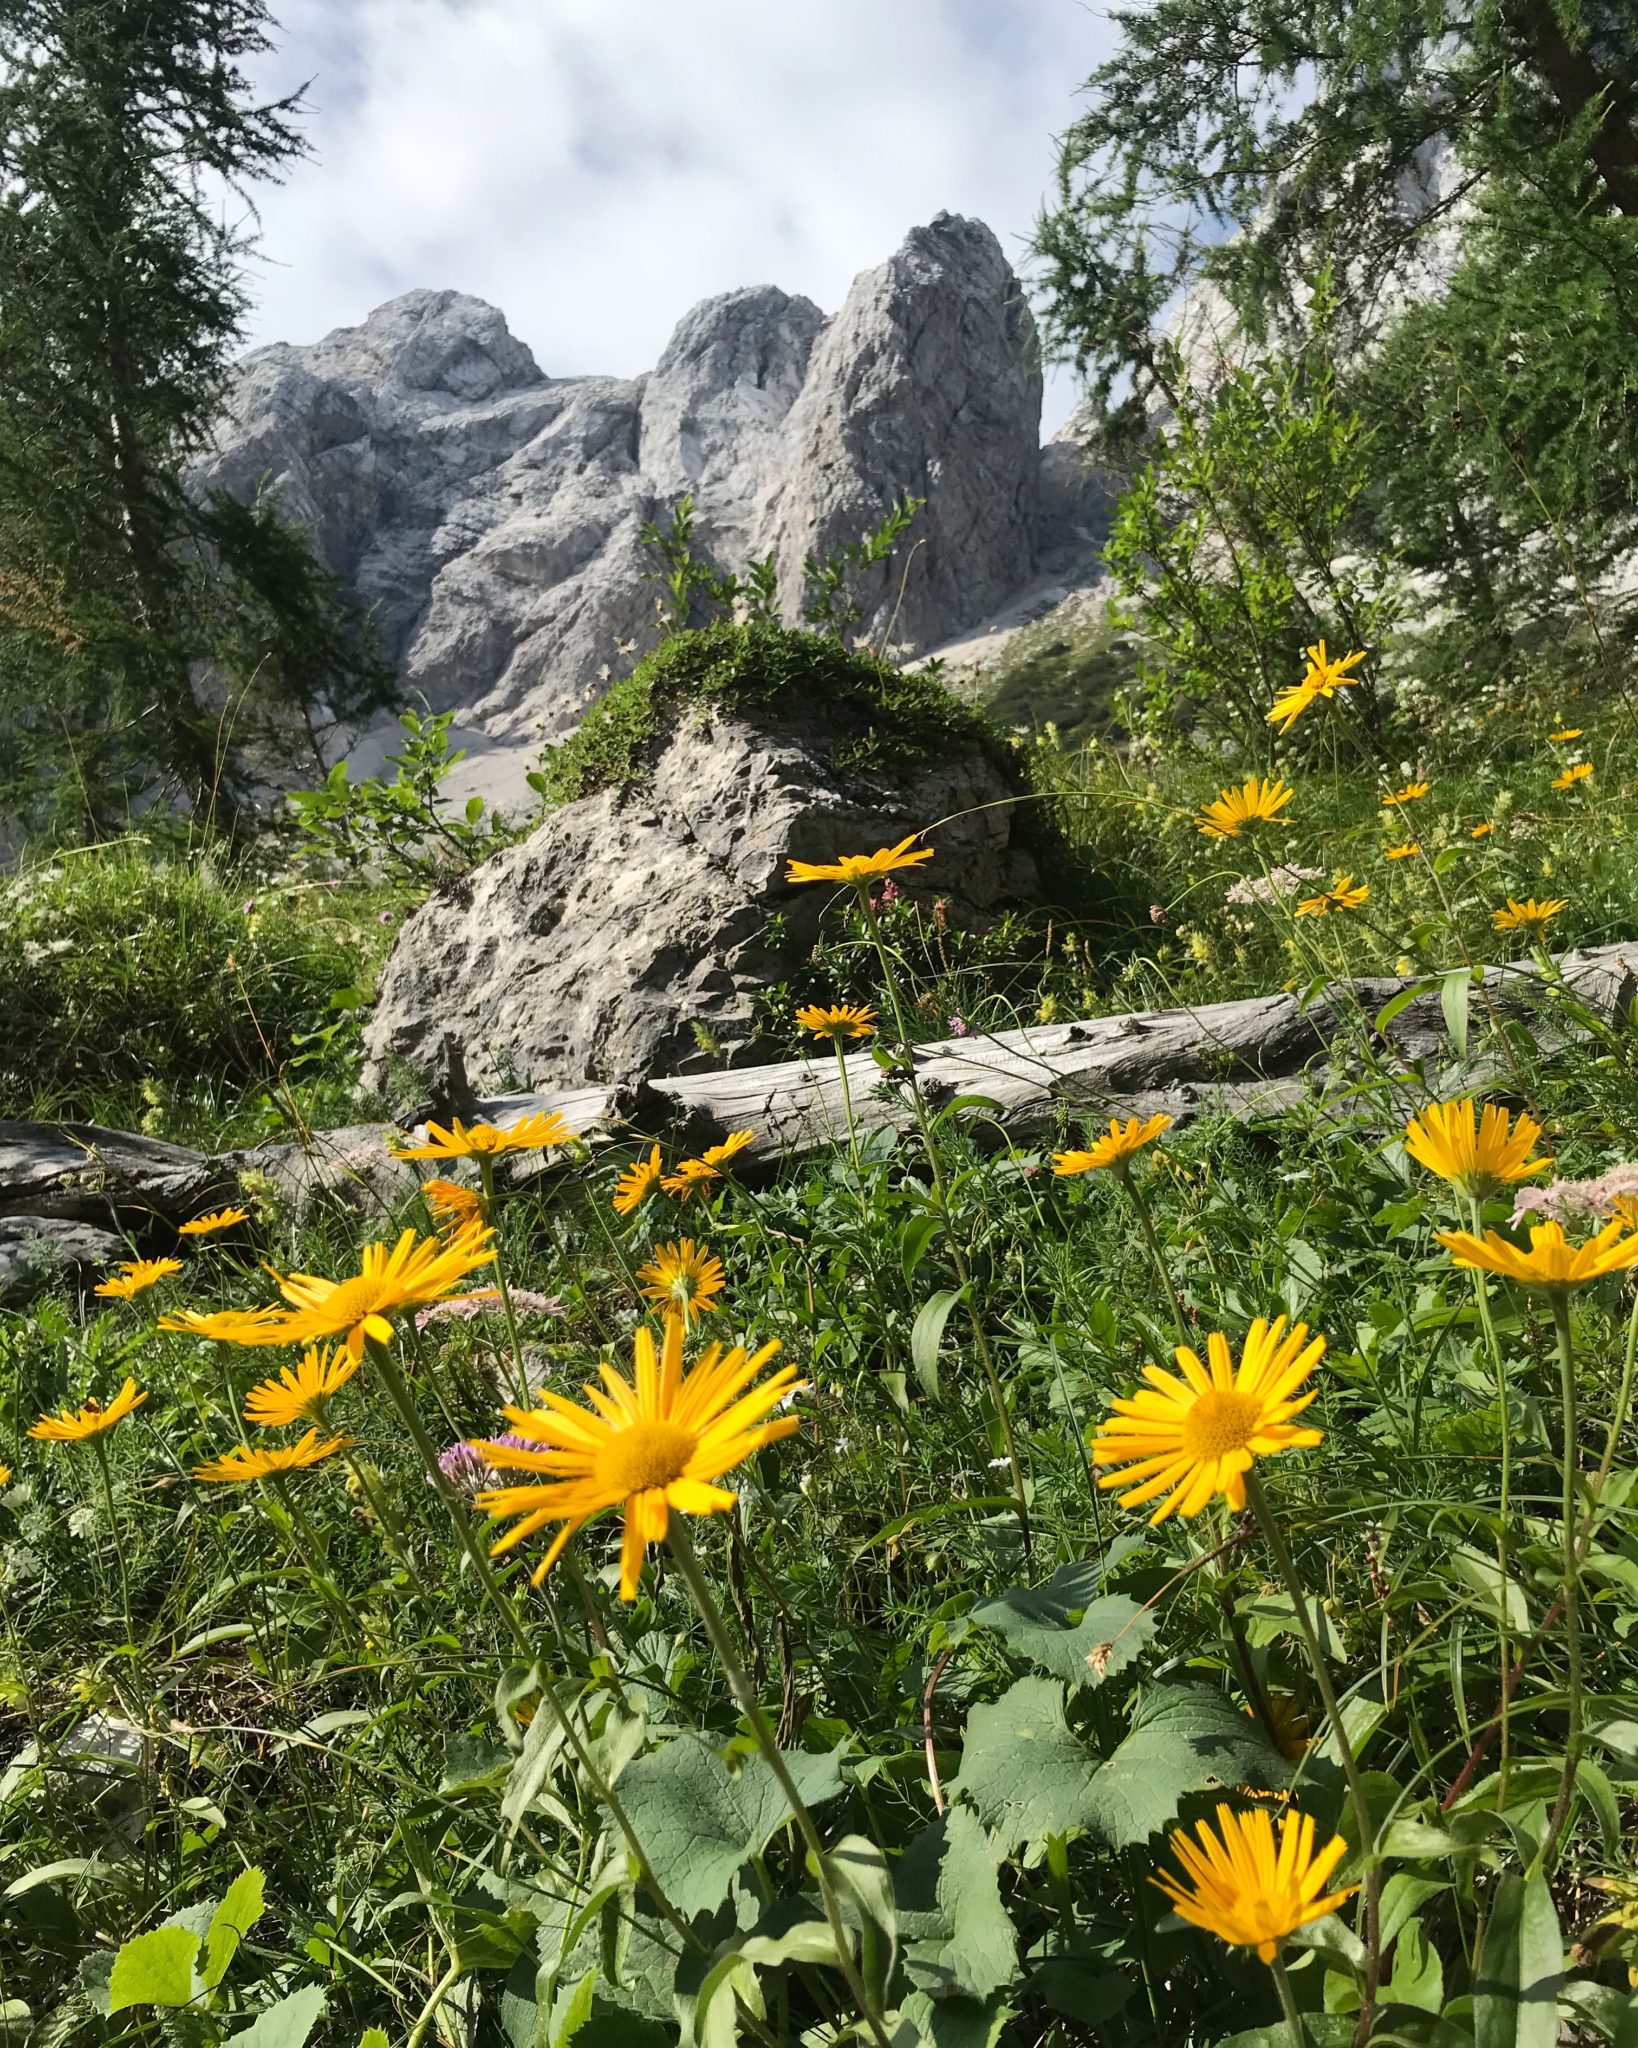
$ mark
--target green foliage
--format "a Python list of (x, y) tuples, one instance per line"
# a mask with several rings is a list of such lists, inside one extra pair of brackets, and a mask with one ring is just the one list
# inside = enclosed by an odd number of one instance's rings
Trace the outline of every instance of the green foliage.
[(997, 743), (984, 716), (958, 702), (935, 676), (903, 673), (844, 649), (837, 640), (772, 624), (719, 623), (667, 639), (590, 709), (572, 737), (543, 755), (540, 791), (549, 804), (563, 803), (605, 787), (626, 788), (643, 780), (651, 749), (691, 708), (755, 711), (821, 729), (839, 768), (897, 773), (935, 758), (953, 739)]
[(7, 398), (0, 424), (0, 801), (38, 823), (95, 835), (155, 788), (206, 816), (230, 807), (239, 785), (234, 749), (318, 712), (344, 718), (383, 700), (387, 681), (364, 627), (267, 506), (245, 508), (188, 494), (182, 470), (207, 442), (241, 329), (243, 243), (232, 219), (254, 211), (250, 190), (300, 153), (292, 99), (257, 102), (248, 71), (271, 48), (262, 0), (116, 0), (91, 8), (69, 0), (5, 0), (0, 19), (0, 376)]
[(355, 875), (371, 872), (419, 887), (466, 874), (491, 853), (521, 837), (528, 827), (511, 828), (475, 793), (457, 813), (446, 802), (439, 787), (468, 752), (449, 743), (453, 712), (425, 716), (407, 708), (397, 720), (406, 736), (400, 752), (386, 758), (395, 773), (390, 780), (375, 775), (352, 781), (346, 759), (336, 762), (320, 787), (288, 793), (309, 848)]
[(221, 1108), (241, 1091), (261, 1091), (315, 1051), (314, 1037), (341, 1020), (355, 1026), (389, 929), (377, 923), (381, 898), (340, 897), (321, 885), (278, 877), (227, 855), (179, 856), (130, 839), (26, 865), (0, 888), (0, 975), (11, 995), (0, 1011), (0, 1089), (14, 1112), (139, 1121), (145, 1129), (184, 1136), (192, 1100), (203, 1097)]

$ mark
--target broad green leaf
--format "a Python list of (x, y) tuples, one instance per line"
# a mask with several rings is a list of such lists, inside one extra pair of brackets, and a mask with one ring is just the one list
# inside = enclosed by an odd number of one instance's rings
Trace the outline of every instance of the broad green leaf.
[(997, 1851), (974, 1813), (958, 1803), (916, 1838), (900, 1861), (893, 1879), (900, 1932), (906, 1943), (906, 1971), (912, 1982), (936, 1997), (964, 1994), (983, 1999), (1018, 1978), (1017, 1935), (1000, 1898)]
[(968, 1722), (960, 1774), (952, 1790), (970, 1802), (1005, 1853), (1050, 1834), (1069, 1834), (1091, 1825), (1096, 1764), (1067, 1726), (1062, 1685), (1037, 1676), (1019, 1680), (997, 1703), (975, 1707)]
[[(760, 1757), (749, 1757), (736, 1775), (705, 1742), (690, 1734), (667, 1743), (637, 1759), (622, 1773), (619, 1796), (661, 1887), (686, 1916), (712, 1909), (726, 1896), (735, 1872), (790, 1819), (790, 1809), (772, 1772)], [(837, 1797), (843, 1788), (839, 1765), (845, 1743), (829, 1755), (789, 1751), (784, 1760), (809, 1806)]]
[(212, 1916), (205, 1939), (205, 1954), (200, 1979), (207, 1989), (213, 1989), (220, 1983), (240, 1943), (259, 1919), (264, 1909), (264, 1878), (261, 1870), (253, 1866), (240, 1871)]
[(1419, 1922), (1412, 1920), (1401, 1929), (1395, 1943), (1391, 1976), (1383, 1994), (1386, 2003), (1405, 2005), (1427, 2013), (1438, 2014), (1443, 2004), (1443, 1971), (1440, 1957), (1428, 1939)]
[(32, 2008), (23, 2000), (6, 1998), (0, 2000), (0, 2043), (17, 2043), (21, 2048), (32, 2028)]
[[(1312, 2048), (1349, 2048), (1356, 2028), (1355, 2019), (1350, 2015), (1318, 2014), (1303, 2014), (1304, 2026)], [(1219, 2041), (1215, 2048), (1291, 2048), (1291, 2033), (1282, 2020), (1272, 2024), (1243, 2031)]]
[(884, 1854), (874, 1842), (857, 1835), (847, 1835), (825, 1853), (824, 1868), (833, 1889), (859, 1921), (861, 1937), (859, 1956), (861, 1973), (877, 2007), (884, 2004), (897, 1959), (899, 1939), (892, 1883)]
[(1443, 1881), (1415, 1877), (1407, 1873), (1397, 1873), (1389, 1878), (1383, 1890), (1380, 1908), (1380, 1934), (1384, 1946), (1391, 1942), (1400, 1930), (1428, 1899), (1450, 1887)]
[(1043, 1998), (1054, 2010), (1091, 2028), (1101, 2027), (1127, 2002), (1135, 1989), (1131, 1979), (1111, 1962), (1071, 1956), (1044, 1959), (1030, 1971), (1030, 1990)]
[(1157, 1624), (1154, 1614), (1123, 1594), (1097, 1596), (1095, 1588), (1103, 1567), (1097, 1561), (1083, 1561), (1062, 1565), (1049, 1581), (1036, 1588), (1016, 1586), (975, 1606), (969, 1618), (974, 1625), (995, 1631), (1014, 1654), (1070, 1684), (1091, 1688), (1131, 1664), (1153, 1637)]
[(964, 1998), (935, 1999), (919, 1989), (906, 1998), (898, 2011), (887, 2015), (893, 2048), (998, 2048), (1004, 2030), (1015, 2015), (1013, 2007), (997, 2002), (982, 2003)]
[(952, 1310), (961, 1297), (960, 1290), (936, 1293), (919, 1310), (912, 1326), (910, 1342), (912, 1364), (919, 1382), (929, 1397), (936, 1400), (940, 1394), (938, 1356), (945, 1325)]
[(1096, 1775), (1089, 1803), (1087, 1821), (1115, 1847), (1140, 1843), (1173, 1820), (1185, 1794), (1220, 1786), (1282, 1787), (1289, 1781), (1290, 1769), (1254, 1720), (1218, 1694), (1194, 1687), (1166, 1685), (1142, 1696), (1133, 1728)]
[(248, 2027), (228, 2037), (225, 2048), (304, 2048), (327, 2005), (327, 1992), (320, 1986), (305, 1986), (288, 1995), (262, 2011)]
[(1465, 1543), (1455, 1543), (1444, 1552), (1444, 1560), (1457, 1578), (1481, 1598), (1485, 1611), (1493, 1618), (1499, 1618), (1505, 1609), (1505, 1625), (1515, 1635), (1525, 1635), (1531, 1624), (1524, 1591), (1509, 1574), (1504, 1583), (1496, 1556)]
[(527, 1730), (521, 1752), (513, 1762), (501, 1803), (501, 1816), (515, 1829), (527, 1815), (534, 1804), (565, 1745), (565, 1738), (556, 1716), (544, 1708), (536, 1713)]
[(941, 1218), (934, 1214), (910, 1218), (900, 1231), (900, 1264), (907, 1286), (913, 1285), (915, 1273), (933, 1236), (941, 1226)]
[(1458, 1059), (1467, 1058), (1471, 985), (1471, 971), (1465, 968), (1445, 973), (1441, 987), (1441, 1005), (1445, 1023)]
[(717, 2010), (719, 1998), (732, 2007), (732, 1992), (737, 1984), (748, 1986), (746, 1972), (760, 1966), (775, 1967), (792, 1962), (834, 1965), (837, 1951), (827, 1921), (804, 1917), (780, 1934), (754, 1933), (739, 1942), (730, 1952), (717, 1958), (704, 1978), (694, 2003), (692, 2022), (695, 2041), (724, 2032), (733, 2024)]
[(1557, 2003), (1563, 1968), (1562, 1938), (1552, 1897), (1543, 1876), (1508, 1874), (1499, 1884), (1474, 1977), (1474, 2048), (1555, 2048), (1558, 2038)]
[(193, 1994), (193, 1962), (200, 1945), (200, 1935), (185, 1927), (167, 1926), (134, 1937), (123, 1944), (116, 1956), (109, 1982), (109, 2009), (112, 2014), (142, 2003), (176, 2008), (188, 2004)]

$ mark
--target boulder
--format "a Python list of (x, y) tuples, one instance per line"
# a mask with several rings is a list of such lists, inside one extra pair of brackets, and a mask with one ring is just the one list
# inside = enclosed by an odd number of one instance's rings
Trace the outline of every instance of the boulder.
[(131, 1254), (127, 1242), (112, 1231), (87, 1223), (56, 1216), (0, 1216), (0, 1305), (14, 1306), (33, 1298), (64, 1279), (86, 1287)]
[(430, 1070), (446, 1032), (460, 1040), (474, 1085), (494, 1092), (595, 1082), (629, 1086), (697, 1059), (701, 1033), (715, 1046), (714, 1063), (756, 1056), (758, 997), (797, 972), (810, 954), (831, 889), (785, 882), (787, 856), (819, 861), (880, 846), (932, 825), (936, 859), (897, 880), (923, 898), (946, 897), (953, 917), (972, 923), (1035, 897), (1040, 884), (1015, 803), (1017, 787), (982, 738), (955, 734), (936, 758), (891, 780), (838, 771), (818, 723), (696, 706), (683, 711), (638, 787), (601, 789), (558, 808), (529, 838), (436, 895), (407, 919), (390, 954), (366, 1037), (366, 1083), (402, 1096), (395, 1061)]

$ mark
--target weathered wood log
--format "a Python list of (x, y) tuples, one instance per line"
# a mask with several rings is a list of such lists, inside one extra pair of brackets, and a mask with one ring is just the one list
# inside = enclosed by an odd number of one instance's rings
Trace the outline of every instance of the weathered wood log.
[[(1181, 1123), (1202, 1115), (1261, 1116), (1322, 1092), (1367, 1046), (1405, 1079), (1406, 1100), (1494, 1083), (1496, 1064), (1456, 1056), (1439, 979), (1379, 977), (1338, 985), (1309, 1003), (1287, 994), (964, 1036), (914, 1047), (914, 1071), (923, 1101), (1014, 1137), (1053, 1131), (1063, 1124), (1165, 1112)], [(99, 1231), (117, 1231), (153, 1248), (155, 1234), (263, 1179), (286, 1206), (303, 1213), (331, 1200), (380, 1217), (412, 1197), (426, 1169), (391, 1158), (388, 1125), (364, 1124), (213, 1158), (97, 1126), (0, 1123), (0, 1212), (17, 1271), (33, 1217), (76, 1264), (96, 1254)], [(743, 1127), (755, 1134), (747, 1158), (764, 1162), (804, 1156), (843, 1140), (847, 1123), (837, 1062), (822, 1046), (811, 1059), (654, 1080), (632, 1096), (594, 1085), (493, 1098), (471, 1105), (475, 1113), (503, 1123), (545, 1109), (594, 1142), (662, 1139), (694, 1149)], [(1529, 960), (1486, 969), (1469, 997), (1473, 1015), (1518, 1018), (1540, 1046), (1564, 1042), (1593, 1019), (1624, 1018), (1638, 995), (1638, 941), (1560, 955), (1549, 979)], [(867, 1050), (847, 1055), (855, 1124), (863, 1132), (911, 1126), (915, 1112), (905, 1073), (884, 1072)], [(510, 1169), (520, 1179), (553, 1170), (520, 1153)], [(69, 1224), (90, 1226), (68, 1251)]]

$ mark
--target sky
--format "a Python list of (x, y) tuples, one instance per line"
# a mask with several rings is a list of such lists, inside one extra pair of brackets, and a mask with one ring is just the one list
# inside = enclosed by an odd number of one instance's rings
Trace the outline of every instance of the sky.
[[(1111, 26), (1093, 0), (493, 0), (274, 0), (281, 45), (256, 73), (261, 90), (287, 91), (309, 80), (303, 128), (314, 154), (259, 200), (263, 236), (251, 279), (250, 342), (310, 341), (412, 287), (457, 288), (497, 304), (547, 374), (635, 374), (654, 365), (676, 320), (703, 296), (769, 282), (835, 310), (856, 273), (889, 257), (909, 228), (945, 208), (987, 220), (1015, 265), (1052, 176), (1055, 137), (1074, 119), (1081, 83), (1112, 43)], [(1049, 369), (1043, 431), (1052, 433), (1078, 396), (1068, 372)]]

